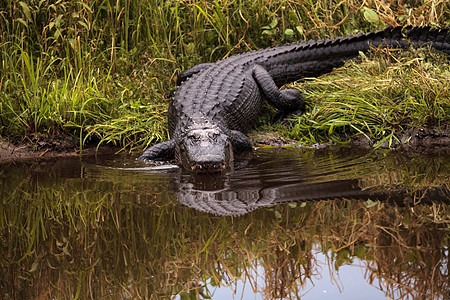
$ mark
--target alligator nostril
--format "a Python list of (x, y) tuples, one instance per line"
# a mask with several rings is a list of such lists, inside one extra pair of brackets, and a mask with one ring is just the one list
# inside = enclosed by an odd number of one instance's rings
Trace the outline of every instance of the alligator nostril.
[(219, 164), (223, 162), (224, 160), (223, 156), (219, 155), (211, 154), (205, 154), (200, 157), (196, 159), (196, 163), (203, 164)]

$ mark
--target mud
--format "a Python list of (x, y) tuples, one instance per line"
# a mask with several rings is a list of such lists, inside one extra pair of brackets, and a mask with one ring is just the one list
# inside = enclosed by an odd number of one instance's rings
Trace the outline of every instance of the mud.
[[(11, 143), (4, 139), (0, 138), (0, 161), (13, 160), (32, 159), (46, 157), (62, 157), (86, 155), (96, 153), (113, 153), (119, 151), (120, 148), (103, 144), (100, 148), (94, 141), (81, 150), (79, 146), (79, 140), (73, 137), (65, 135), (55, 135), (50, 137), (38, 134), (33, 134), (17, 143)], [(440, 151), (450, 152), (450, 128), (418, 128), (409, 130), (393, 139), (385, 141), (380, 148), (385, 148), (402, 149), (414, 151)], [(329, 146), (326, 144), (315, 144), (307, 146), (297, 145), (297, 141), (284, 138), (274, 133), (251, 133), (250, 137), (256, 147), (281, 147), (286, 146), (316, 148), (323, 148)], [(371, 148), (374, 146), (372, 141), (363, 136), (351, 137), (342, 137), (342, 141), (353, 147), (364, 148)]]
[[(425, 127), (411, 129), (391, 139), (384, 141), (380, 148), (391, 149), (403, 149), (413, 151), (432, 151), (436, 150), (441, 151), (450, 151), (450, 128), (431, 128)], [(314, 144), (306, 146), (302, 145), (296, 145), (298, 141), (286, 139), (273, 133), (253, 133), (250, 137), (256, 147), (281, 147), (286, 146), (314, 148), (320, 148), (327, 147), (327, 144)], [(342, 143), (358, 148), (369, 149), (374, 147), (374, 142), (362, 135), (358, 136), (343, 136), (341, 139)]]
[(82, 149), (80, 148), (79, 140), (72, 136), (57, 134), (59, 135), (48, 136), (40, 134), (33, 134), (20, 141), (14, 143), (10, 142), (5, 139), (0, 137), (0, 161), (19, 160), (58, 157), (66, 157), (88, 155), (98, 153), (113, 153), (121, 150), (115, 146), (103, 145), (99, 148), (96, 143), (91, 143)]
[[(428, 151), (439, 150), (450, 151), (450, 128), (430, 128), (426, 127), (424, 128), (416, 128), (408, 130), (404, 133), (390, 140), (386, 140), (380, 147), (385, 148), (403, 149), (417, 151)], [(356, 147), (369, 148), (374, 146), (372, 142), (362, 135), (351, 139), (349, 144)]]

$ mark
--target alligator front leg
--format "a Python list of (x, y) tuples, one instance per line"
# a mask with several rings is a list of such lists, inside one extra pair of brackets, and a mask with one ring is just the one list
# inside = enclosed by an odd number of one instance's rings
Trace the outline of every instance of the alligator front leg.
[(174, 140), (170, 140), (165, 142), (159, 143), (145, 150), (144, 153), (137, 159), (140, 160), (146, 161), (153, 160), (157, 160), (155, 161), (164, 160), (169, 160), (174, 158), (175, 148), (176, 143)]
[(229, 131), (229, 137), (230, 137), (234, 152), (238, 153), (252, 150), (252, 144), (248, 137), (243, 134), (242, 132), (234, 130)]
[(255, 65), (252, 70), (252, 74), (260, 89), (268, 102), (278, 110), (279, 110), (282, 115), (281, 118), (283, 118), (289, 114), (301, 115), (303, 113), (305, 105), (305, 101), (301, 94), (298, 90), (294, 89), (288, 89), (280, 90), (275, 83), (273, 79), (265, 68), (259, 65)]

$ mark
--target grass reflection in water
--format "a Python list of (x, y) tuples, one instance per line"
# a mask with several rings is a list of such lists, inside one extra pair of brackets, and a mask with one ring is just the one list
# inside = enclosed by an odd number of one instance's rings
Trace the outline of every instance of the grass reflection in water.
[[(177, 170), (157, 171), (119, 167), (120, 163), (114, 162), (109, 166), (88, 161), (60, 160), (0, 166), (1, 189), (0, 214), (0, 283), (1, 297), (22, 299), (39, 297), (64, 299), (83, 298), (169, 298), (181, 293), (186, 297), (206, 298), (209, 292), (205, 284), (232, 285), (241, 277), (265, 298), (298, 298), (306, 292), (303, 288), (307, 282), (314, 282), (320, 272), (315, 255), (317, 248), (329, 255), (329, 267), (336, 270), (356, 259), (363, 261), (366, 268), (365, 278), (369, 283), (381, 281), (380, 288), (388, 295), (397, 299), (410, 297), (445, 298), (449, 289), (448, 250), (450, 231), (450, 208), (445, 198), (419, 201), (424, 189), (441, 190), (440, 196), (448, 196), (448, 156), (435, 155), (431, 158), (413, 154), (406, 157), (387, 152), (358, 153), (348, 158), (338, 151), (279, 151), (258, 152), (245, 168), (223, 177), (225, 182), (205, 185), (210, 195), (219, 190), (222, 196), (232, 197), (245, 195), (243, 186), (248, 185), (251, 195), (257, 195), (254, 205), (265, 199), (275, 199), (274, 203), (265, 202), (241, 216), (215, 216), (179, 204), (176, 192), (185, 189), (200, 192), (199, 183)], [(272, 204), (285, 202), (280, 195), (292, 197), (294, 188), (317, 185), (323, 190), (326, 182), (333, 183), (337, 180), (356, 182), (357, 190), (388, 191), (408, 190), (418, 197), (404, 203), (359, 196), (329, 200), (304, 201), (278, 205)], [(264, 278), (264, 284), (256, 280), (255, 273)], [(298, 192), (298, 199), (307, 200)], [(242, 183), (241, 175), (249, 179)]]

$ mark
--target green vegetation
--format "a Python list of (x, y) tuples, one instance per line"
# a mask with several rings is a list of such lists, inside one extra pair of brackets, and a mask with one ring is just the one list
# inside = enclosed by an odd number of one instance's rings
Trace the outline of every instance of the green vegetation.
[[(79, 137), (82, 144), (89, 141), (111, 143), (130, 149), (144, 147), (167, 138), (165, 115), (168, 103), (164, 95), (174, 88), (174, 79), (177, 72), (201, 62), (213, 61), (242, 52), (289, 42), (339, 36), (383, 28), (387, 25), (430, 25), (441, 27), (450, 27), (450, 4), (445, 1), (420, 0), (413, 3), (366, 1), (364, 5), (357, 1), (231, 1), (133, 1), (37, 1), (0, 1), (0, 136), (19, 141), (33, 132), (48, 135), (63, 133)], [(305, 117), (300, 119), (289, 136), (309, 142), (335, 139), (344, 132), (360, 133), (381, 141), (410, 126), (436, 125), (441, 126), (448, 124), (449, 107), (448, 64), (446, 59), (424, 51), (408, 52), (408, 56), (393, 63), (390, 54), (372, 56), (362, 62), (365, 67), (353, 65), (327, 77), (297, 85), (305, 94), (309, 103), (314, 103)], [(383, 95), (365, 90), (367, 81)], [(404, 81), (394, 76), (404, 76)], [(360, 115), (357, 120), (350, 116)]]
[(398, 53), (391, 53), (394, 51), (381, 50), (357, 61), (349, 62), (346, 66), (319, 78), (310, 79), (297, 86), (305, 95), (309, 105), (306, 113), (296, 120), (290, 128), (280, 128), (287, 137), (307, 143), (322, 143), (330, 140), (339, 143), (355, 134), (360, 134), (373, 142), (376, 148), (386, 142), (390, 146), (395, 143), (401, 143), (406, 142), (398, 137), (399, 133), (405, 132), (409, 129), (430, 126), (438, 128), (444, 128), (450, 126), (450, 69), (446, 56), (432, 53), (427, 49), (406, 51), (402, 50)]

